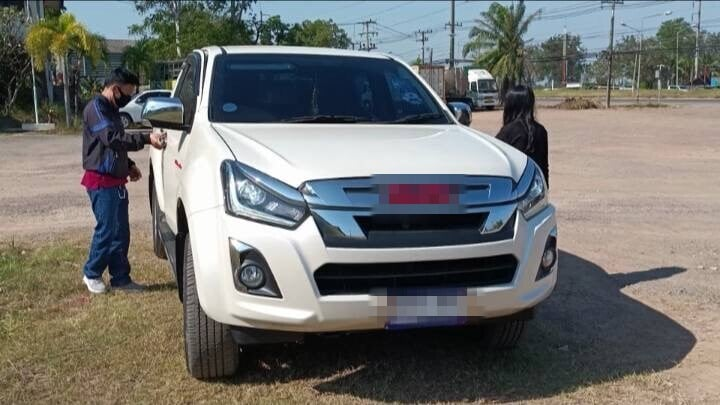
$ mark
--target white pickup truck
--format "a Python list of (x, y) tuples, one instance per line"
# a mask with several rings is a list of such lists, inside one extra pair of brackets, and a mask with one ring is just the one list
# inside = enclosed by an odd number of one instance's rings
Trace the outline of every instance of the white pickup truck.
[(167, 130), (167, 146), (163, 151), (152, 150), (149, 177), (155, 254), (168, 258), (183, 302), (185, 346), (189, 373), (203, 379), (234, 374), (241, 364), (240, 349), (246, 345), (300, 340), (307, 333), (340, 332), (484, 324), (477, 340), (499, 348), (515, 346), (534, 307), (550, 295), (557, 279), (556, 218), (541, 171), (525, 155), (495, 139), (459, 124), (452, 112), (405, 63), (385, 54), (314, 48), (234, 47), (206, 47), (188, 55), (171, 98), (149, 98), (143, 113), (153, 126)]

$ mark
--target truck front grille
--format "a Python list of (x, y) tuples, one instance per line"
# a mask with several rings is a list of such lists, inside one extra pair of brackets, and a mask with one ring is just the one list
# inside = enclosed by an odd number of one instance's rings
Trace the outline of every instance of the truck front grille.
[(512, 282), (517, 266), (517, 259), (512, 255), (499, 255), (490, 257), (436, 261), (388, 263), (357, 263), (347, 264), (333, 263), (325, 264), (314, 272), (314, 279), (321, 295), (354, 294), (366, 294), (375, 289), (392, 288), (445, 287), (480, 287), (505, 284)]

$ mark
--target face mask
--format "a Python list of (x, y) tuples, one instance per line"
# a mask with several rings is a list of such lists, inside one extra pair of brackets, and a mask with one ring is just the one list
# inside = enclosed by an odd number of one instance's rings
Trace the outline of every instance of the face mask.
[(115, 96), (115, 102), (119, 109), (125, 106), (129, 103), (130, 99), (131, 101), (132, 96), (128, 95), (125, 95), (118, 87), (118, 91), (120, 94), (120, 96)]

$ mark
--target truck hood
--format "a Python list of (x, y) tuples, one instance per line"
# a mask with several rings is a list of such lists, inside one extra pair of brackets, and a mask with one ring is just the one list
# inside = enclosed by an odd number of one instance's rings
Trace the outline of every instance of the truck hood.
[(457, 174), (511, 177), (518, 181), (528, 160), (524, 154), (498, 140), (468, 128), (457, 125), (402, 125), (330, 124), (212, 124), (214, 128), (225, 141), (237, 160), (295, 187), (306, 181), (333, 178), (366, 177), (378, 174)]

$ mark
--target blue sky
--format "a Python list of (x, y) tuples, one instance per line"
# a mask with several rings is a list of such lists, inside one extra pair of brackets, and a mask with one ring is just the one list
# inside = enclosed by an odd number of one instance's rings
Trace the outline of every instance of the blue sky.
[[(449, 51), (449, 31), (443, 27), (450, 19), (450, 0), (432, 1), (261, 1), (254, 6), (253, 11), (267, 15), (280, 15), (283, 21), (292, 22), (318, 18), (332, 19), (358, 41), (362, 26), (353, 23), (371, 18), (378, 23), (374, 28), (379, 34), (373, 40), (381, 51), (394, 53), (406, 59), (413, 59), (420, 54), (420, 43), (415, 41), (414, 31), (432, 29), (426, 47), (433, 48), (434, 58), (447, 58)], [(585, 47), (591, 51), (603, 49), (608, 46), (610, 12), (607, 7), (601, 9), (600, 1), (529, 1), (526, 6), (531, 13), (541, 8), (543, 17), (531, 25), (528, 37), (537, 43), (553, 35), (562, 33), (564, 25), (570, 33), (581, 35)], [(122, 39), (129, 38), (127, 26), (143, 21), (130, 1), (107, 1), (65, 0), (66, 8), (74, 14), (91, 30), (112, 39)], [(663, 19), (682, 17), (689, 21), (693, 10), (693, 1), (627, 1), (616, 9), (616, 39), (625, 34), (632, 34), (628, 29), (620, 26), (621, 21), (638, 28), (642, 25), (649, 34), (653, 34)], [(456, 0), (456, 19), (463, 24), (458, 30), (456, 42), (456, 57), (460, 57), (460, 50), (468, 38), (468, 33), (474, 19), (489, 6), (491, 2)], [(720, 1), (706, 1), (702, 1), (702, 25), (709, 31), (720, 31)], [(673, 12), (670, 16), (657, 16), (667, 11)]]

